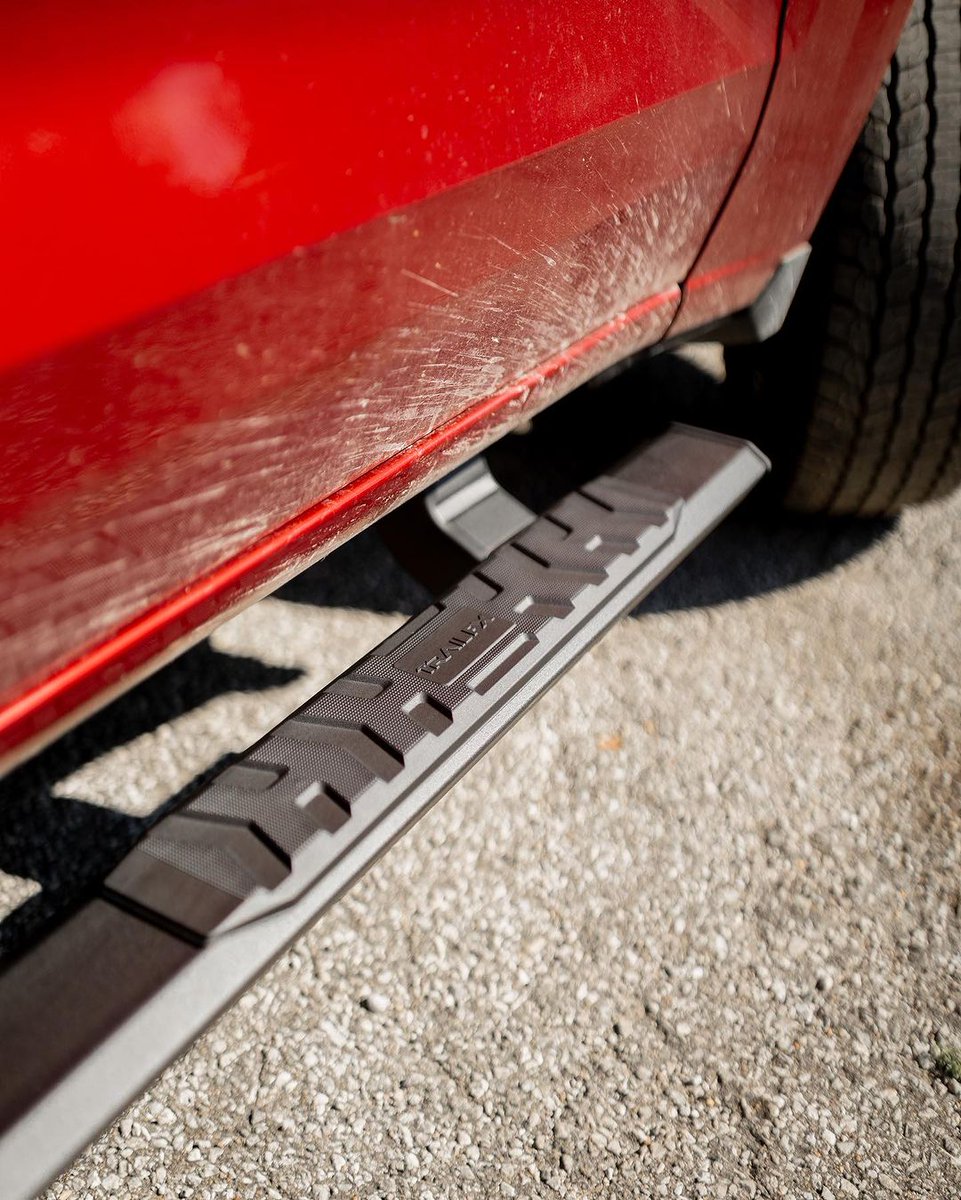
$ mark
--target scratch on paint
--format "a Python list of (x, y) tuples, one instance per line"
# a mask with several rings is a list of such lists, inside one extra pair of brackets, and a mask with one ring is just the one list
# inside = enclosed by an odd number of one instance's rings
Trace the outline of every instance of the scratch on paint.
[(444, 294), (455, 298), (459, 298), (459, 294), (415, 272), (411, 271), (406, 268), (401, 268), (401, 274), (411, 279), (415, 280)]
[(727, 91), (727, 81), (723, 77), (720, 82), (720, 89), (725, 105), (727, 115), (730, 120), (732, 115), (731, 110), (730, 103)]

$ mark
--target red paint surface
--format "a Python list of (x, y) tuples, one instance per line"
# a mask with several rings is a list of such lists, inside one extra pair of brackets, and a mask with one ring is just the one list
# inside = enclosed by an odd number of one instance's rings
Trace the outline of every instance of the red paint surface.
[(752, 154), (718, 225), (699, 259), (672, 332), (694, 329), (721, 313), (735, 311), (751, 301), (782, 256), (810, 238), (867, 116), (910, 9), (910, 0), (867, 0), (863, 3), (826, 3), (822, 0), (789, 0), (782, 49), (782, 58), (765, 118)]
[(1, 426), (6, 484), (0, 502), (0, 620), (5, 652), (0, 664), (3, 749), (22, 745), (192, 635), (224, 611), (341, 539), (516, 420), (622, 354), (657, 339), (755, 125), (774, 50), (776, 0), (641, 0), (585, 12), (570, 3), (394, 6), (367, 0), (333, 17), (316, 5), (89, 6), (78, 14), (37, 6), (0, 15), (8, 102), (1, 130), (6, 271)]
[(698, 254), (755, 127), (774, 52), (774, 0), (643, 0), (585, 10), (570, 3), (395, 6), (366, 0), (333, 15), (315, 4), (37, 5), (0, 13), (5, 103), (0, 110), (0, 262), (5, 276), (0, 346), (4, 487), (0, 492), (0, 757), (38, 738), (385, 510), (412, 490), (609, 362), (664, 335), (695, 260), (677, 327), (689, 327), (752, 299), (782, 253), (808, 236), (866, 111), (906, 6), (792, 0), (781, 74), (755, 153), (705, 252)]
[(226, 0), (41, 2), (5, 6), (0, 17), (0, 143), (3, 300), (0, 366), (118, 323), (360, 223), (768, 60), (773, 0), (651, 0), (583, 7), (568, 0), (490, 0), (469, 6), (429, 0), (410, 5), (374, 0), (335, 5), (295, 0), (249, 3)]
[(177, 651), (180, 642), (194, 640), (221, 617), (225, 606), (273, 588), (314, 558), (320, 548), (329, 549), (356, 528), (359, 508), (370, 521), (436, 472), (446, 453), (454, 452), (458, 460), (479, 449), (517, 421), (588, 378), (616, 358), (653, 341), (666, 329), (680, 298), (679, 290), (654, 298), (617, 317), (556, 356), (540, 370), (487, 399), (298, 517), (181, 592), (135, 619), (115, 635), (0, 709), (0, 758), (28, 745), (34, 738), (50, 732), (94, 700), (110, 694), (118, 683), (128, 686), (146, 664), (156, 665)]

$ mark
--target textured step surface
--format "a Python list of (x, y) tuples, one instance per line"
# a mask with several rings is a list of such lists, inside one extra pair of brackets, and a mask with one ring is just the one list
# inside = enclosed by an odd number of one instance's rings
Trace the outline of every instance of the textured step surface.
[(0, 976), (0, 1041), (6, 1054), (0, 1101), (0, 1175), (11, 1198), (30, 1196), (430, 806), (568, 666), (687, 553), (763, 474), (767, 464), (752, 446), (676, 426), (613, 472), (573, 493), (498, 550), (444, 597), (393, 635), (235, 762), (177, 812), (161, 820), (109, 877), (101, 894)]

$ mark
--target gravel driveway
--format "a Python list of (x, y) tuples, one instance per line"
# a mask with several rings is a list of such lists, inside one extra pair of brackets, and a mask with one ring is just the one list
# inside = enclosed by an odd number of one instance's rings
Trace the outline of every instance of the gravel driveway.
[[(397, 847), (50, 1190), (49, 1197), (199, 1198), (446, 1197), (957, 1197), (961, 1192), (961, 1085), (937, 1070), (936, 1055), (961, 1043), (961, 500), (951, 500), (887, 524), (829, 525), (735, 517), (635, 614), (621, 622)], [(240, 748), (395, 627), (423, 598), (373, 536), (364, 535), (281, 594), (243, 612), (203, 645), (6, 782), (0, 807), (0, 878), (8, 910), (25, 901), (0, 927), (8, 945), (62, 896), (149, 813), (226, 752)]]

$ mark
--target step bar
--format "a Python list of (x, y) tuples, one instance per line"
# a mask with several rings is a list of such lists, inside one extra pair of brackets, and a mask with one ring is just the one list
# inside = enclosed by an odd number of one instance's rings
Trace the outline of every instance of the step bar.
[(391, 636), (219, 774), (182, 807), (159, 821), (109, 875), (99, 893), (0, 974), (0, 1172), (5, 1200), (28, 1200), (68, 1163), (439, 798), (619, 617), (633, 607), (733, 508), (769, 468), (766, 459), (748, 442), (674, 425), (614, 470), (570, 494), (492, 553), (446, 595)]

